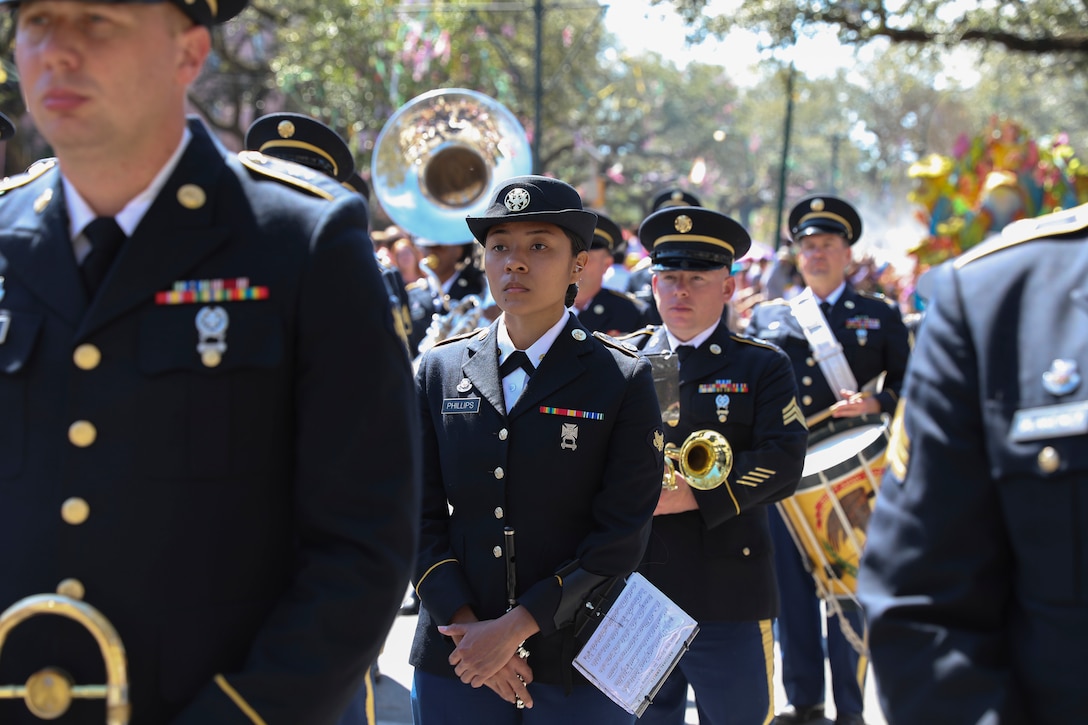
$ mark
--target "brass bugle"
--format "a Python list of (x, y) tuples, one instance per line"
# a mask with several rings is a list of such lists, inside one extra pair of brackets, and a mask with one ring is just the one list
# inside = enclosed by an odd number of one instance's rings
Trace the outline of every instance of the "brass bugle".
[(670, 491), (677, 488), (675, 477), (676, 473), (681, 474), (689, 486), (698, 490), (712, 490), (725, 481), (732, 468), (733, 462), (733, 451), (728, 441), (722, 434), (710, 429), (704, 429), (692, 433), (679, 448), (670, 443), (665, 446), (666, 465), (662, 486)]
[(19, 600), (0, 615), (0, 654), (9, 632), (24, 621), (38, 615), (55, 615), (72, 619), (81, 625), (92, 635), (99, 646), (105, 665), (107, 683), (103, 685), (74, 685), (69, 675), (59, 668), (47, 667), (31, 675), (25, 685), (0, 686), (0, 699), (23, 699), (28, 709), (40, 719), (51, 720), (62, 716), (69, 708), (73, 699), (104, 699), (106, 703), (106, 725), (127, 725), (132, 714), (128, 695), (127, 666), (125, 650), (117, 631), (105, 616), (92, 606), (67, 596), (56, 594), (37, 594)]

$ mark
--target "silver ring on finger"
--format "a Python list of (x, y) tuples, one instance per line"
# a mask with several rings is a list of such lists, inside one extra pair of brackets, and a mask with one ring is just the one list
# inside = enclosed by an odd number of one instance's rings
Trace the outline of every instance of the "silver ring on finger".
[(515, 704), (516, 708), (520, 710), (525, 708), (525, 704), (523, 700), (519, 696), (515, 696)]

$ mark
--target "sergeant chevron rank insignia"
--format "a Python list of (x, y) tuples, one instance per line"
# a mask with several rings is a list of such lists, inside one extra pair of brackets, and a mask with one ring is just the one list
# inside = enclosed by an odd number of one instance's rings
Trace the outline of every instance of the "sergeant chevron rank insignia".
[(807, 428), (807, 424), (803, 414), (797, 402), (796, 398), (791, 398), (790, 402), (783, 410), (783, 421), (784, 425), (788, 425), (792, 422), (798, 422)]

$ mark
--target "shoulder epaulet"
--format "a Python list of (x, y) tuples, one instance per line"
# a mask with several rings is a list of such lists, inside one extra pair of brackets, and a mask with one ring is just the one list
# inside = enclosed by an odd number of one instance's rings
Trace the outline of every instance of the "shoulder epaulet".
[(884, 303), (890, 307), (893, 307), (897, 306), (894, 300), (881, 293), (859, 290), (858, 294), (863, 297)]
[(451, 336), (435, 343), (434, 343), (433, 347), (439, 347), (454, 342), (470, 338), (478, 334), (482, 331), (486, 331), (488, 328), (484, 327), (480, 327), (473, 330), (463, 333)]
[(780, 351), (780, 348), (772, 344), (760, 339), (744, 335), (734, 333), (730, 333), (730, 338), (736, 342), (750, 345), (776, 351)]
[(638, 305), (638, 300), (633, 294), (625, 292), (610, 288), (605, 288), (609, 293), (634, 304)]
[(0, 195), (31, 182), (41, 176), (58, 164), (56, 158), (47, 158), (35, 162), (22, 173), (10, 177), (6, 177), (0, 180)]
[(652, 263), (651, 257), (648, 255), (639, 260), (630, 270), (632, 272), (639, 272), (649, 267)]
[(297, 163), (265, 155), (255, 151), (243, 151), (238, 154), (238, 158), (245, 167), (256, 173), (302, 190), (312, 195), (329, 200), (333, 200), (342, 194), (350, 193), (333, 179), (324, 174)]
[(958, 269), (971, 262), (999, 251), (1030, 241), (1080, 232), (1088, 229), (1088, 203), (1067, 210), (1059, 211), (1038, 217), (1016, 221), (1005, 227), (999, 236), (992, 237), (962, 254), (953, 261), (953, 266)]
[(648, 325), (643, 328), (615, 337), (619, 341), (623, 341), (640, 336), (648, 336), (653, 334), (656, 329), (652, 326)]
[(608, 346), (621, 351), (625, 354), (632, 357), (640, 357), (637, 349), (632, 345), (623, 342), (603, 332), (595, 331), (593, 336)]

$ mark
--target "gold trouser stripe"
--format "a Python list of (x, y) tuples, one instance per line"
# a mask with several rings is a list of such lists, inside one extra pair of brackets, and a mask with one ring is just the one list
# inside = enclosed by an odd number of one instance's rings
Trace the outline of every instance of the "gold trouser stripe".
[(775, 718), (774, 694), (774, 638), (771, 619), (759, 620), (765, 659), (768, 691), (768, 711), (762, 725), (770, 725)]
[(457, 558), (447, 558), (436, 563), (431, 566), (428, 569), (419, 580), (415, 586), (415, 590), (418, 596), (420, 588), (427, 577), (438, 567), (446, 563), (453, 563), (457, 562)]
[(245, 700), (226, 680), (222, 674), (217, 674), (214, 679), (216, 683), (223, 691), (234, 703), (250, 720), (255, 725), (266, 725), (265, 721), (256, 712)]
[(377, 725), (373, 679), (371, 675), (372, 668), (368, 667), (364, 680), (366, 694), (365, 707), (366, 719), (367, 725)]
[(866, 677), (868, 666), (868, 658), (866, 653), (861, 653), (859, 656), (856, 675), (860, 691), (864, 694)]

